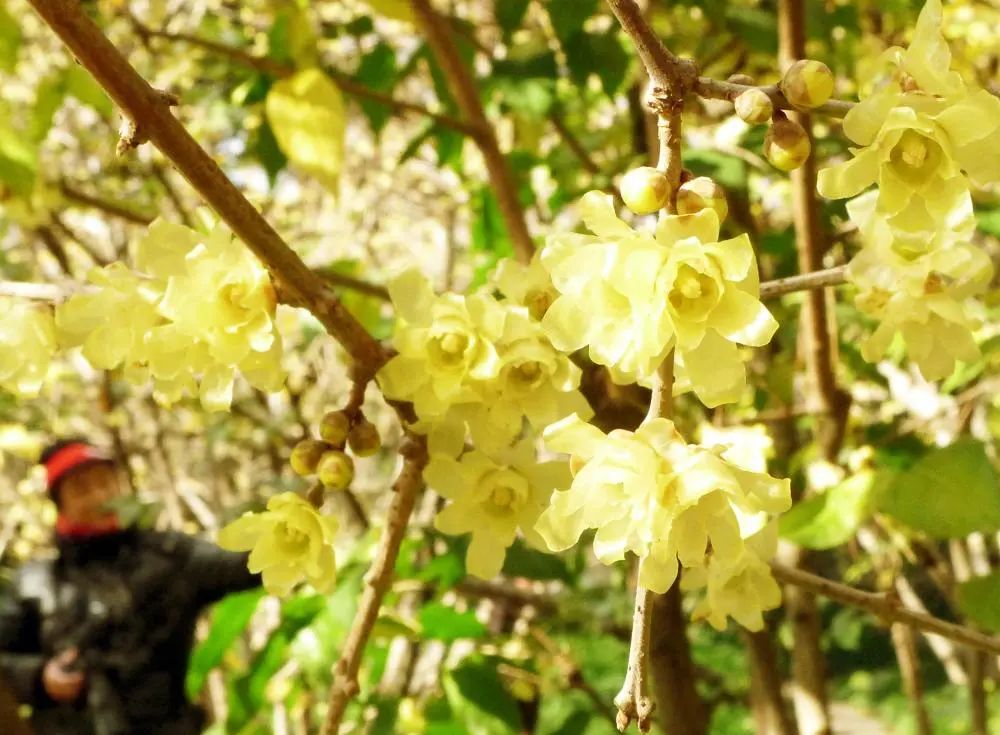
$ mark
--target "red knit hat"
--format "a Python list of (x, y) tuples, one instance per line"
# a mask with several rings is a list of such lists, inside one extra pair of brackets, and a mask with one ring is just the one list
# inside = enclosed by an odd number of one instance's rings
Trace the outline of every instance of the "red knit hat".
[(63, 478), (71, 471), (87, 465), (98, 463), (113, 463), (112, 457), (102, 450), (84, 442), (70, 442), (58, 448), (47, 457), (43, 463), (46, 469), (48, 493), (53, 494), (59, 482)]

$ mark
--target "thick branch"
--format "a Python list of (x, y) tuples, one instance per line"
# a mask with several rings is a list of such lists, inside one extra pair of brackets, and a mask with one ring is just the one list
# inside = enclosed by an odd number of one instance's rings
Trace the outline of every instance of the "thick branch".
[(459, 55), (451, 36), (447, 22), (436, 13), (428, 0), (410, 0), (417, 23), (428, 42), (448, 82), (463, 116), (478, 132), (473, 137), (482, 154), (496, 198), (515, 252), (521, 261), (528, 262), (535, 250), (526, 222), (524, 210), (519, 199), (517, 184), (501, 150), (491, 125), (486, 117), (475, 82)]
[(1000, 656), (1000, 637), (986, 635), (964, 626), (948, 622), (927, 614), (904, 607), (896, 596), (867, 592), (794, 568), (772, 563), (771, 568), (775, 579), (849, 606), (865, 610), (888, 623), (902, 623), (932, 634), (938, 635), (973, 649), (980, 650)]
[(840, 285), (846, 282), (846, 266), (838, 266), (831, 268), (803, 273), (798, 275), (762, 282), (760, 286), (760, 296), (762, 300), (775, 298), (790, 293), (804, 290), (821, 289), (826, 287)]
[(634, 0), (608, 0), (609, 5), (622, 27), (632, 40), (654, 87), (669, 91), (677, 98), (682, 98), (693, 86), (697, 80), (697, 67), (692, 61), (678, 58), (665, 47), (653, 31)]
[(203, 150), (171, 113), (167, 99), (148, 84), (123, 57), (85, 13), (77, 0), (30, 0), (35, 9), (112, 98), (143, 136), (154, 143), (233, 231), (261, 260), (295, 301), (309, 309), (364, 370), (374, 372), (385, 359), (383, 349), (326, 288), (322, 280), (314, 274), (232, 183), (209, 154)]
[(336, 735), (348, 703), (359, 692), (358, 673), (366, 645), (378, 616), (383, 598), (390, 587), (397, 556), (418, 494), (423, 486), (422, 473), (427, 461), (427, 449), (424, 437), (412, 437), (403, 449), (405, 460), (401, 471), (393, 487), (394, 497), (388, 512), (377, 555), (366, 576), (364, 588), (358, 610), (344, 644), (339, 661), (334, 668), (334, 680), (330, 690), (328, 710), (323, 730), (324, 735)]

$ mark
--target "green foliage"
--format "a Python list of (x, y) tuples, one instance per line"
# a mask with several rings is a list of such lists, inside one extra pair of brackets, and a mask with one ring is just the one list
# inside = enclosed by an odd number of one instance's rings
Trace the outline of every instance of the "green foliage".
[(497, 671), (497, 659), (484, 656), (471, 656), (463, 661), (461, 665), (444, 675), (442, 682), (453, 718), (453, 723), (462, 727), (461, 732), (471, 735), (509, 735), (520, 727), (520, 717), (516, 702), (506, 688)]
[(449, 606), (439, 603), (429, 603), (422, 608), (419, 614), (419, 620), (424, 638), (451, 641), (466, 638), (478, 639), (484, 637), (486, 633), (486, 628), (476, 617), (473, 611), (460, 612)]
[(994, 633), (1000, 633), (1000, 581), (1000, 571), (995, 571), (985, 576), (975, 577), (959, 585), (956, 593), (959, 608), (966, 617), (977, 625)]
[(941, 539), (960, 538), (977, 531), (992, 532), (1000, 529), (1000, 485), (995, 471), (981, 443), (971, 440), (961, 440), (949, 446), (933, 450), (907, 470), (899, 474), (878, 500), (878, 508), (916, 530)]
[(0, 6), (0, 70), (9, 72), (13, 70), (17, 62), (22, 40), (22, 35), (18, 21), (11, 15), (5, 7)]
[(850, 540), (860, 526), (870, 516), (870, 499), (879, 476), (871, 471), (866, 471), (854, 475), (822, 493), (798, 503), (789, 511), (781, 516), (779, 523), (780, 532), (783, 537), (803, 547), (814, 549), (827, 549), (839, 546)]
[(228, 651), (245, 630), (263, 595), (262, 591), (256, 590), (231, 596), (216, 606), (212, 614), (212, 622), (206, 637), (195, 649), (192, 654), (187, 676), (186, 687), (189, 696), (196, 696), (203, 686), (211, 670), (220, 664)]

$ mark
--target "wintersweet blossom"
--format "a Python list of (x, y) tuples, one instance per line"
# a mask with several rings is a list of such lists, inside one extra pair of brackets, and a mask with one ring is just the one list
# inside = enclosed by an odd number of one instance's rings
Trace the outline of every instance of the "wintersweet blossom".
[(266, 511), (259, 513), (246, 513), (219, 531), (218, 544), (223, 548), (235, 551), (251, 551), (248, 561), (250, 572), (262, 573), (263, 583), (269, 593), (280, 596), (287, 595), (296, 584), (304, 580), (323, 593), (330, 592), (336, 577), (333, 541), (339, 525), (334, 517), (323, 515), (304, 499), (292, 492), (285, 492), (269, 498)]
[(389, 292), (398, 315), (393, 342), (398, 353), (378, 372), (377, 379), (387, 398), (412, 401), (420, 419), (442, 418), (453, 404), (481, 401), (480, 384), (496, 377), (502, 367), (494, 344), (503, 333), (505, 312), (495, 300), (484, 294), (465, 296), (451, 293), (435, 295), (428, 280), (416, 270), (410, 269), (389, 282)]
[(614, 430), (607, 435), (573, 415), (548, 428), (544, 435), (547, 448), (571, 454), (575, 462), (581, 463), (568, 490), (554, 494), (547, 510), (540, 516), (536, 529), (553, 552), (573, 546), (587, 528), (597, 529), (593, 547), (599, 559), (607, 564), (623, 559), (626, 552), (634, 552), (640, 559), (639, 584), (655, 592), (664, 593), (676, 578), (679, 564), (688, 567), (703, 565), (707, 552), (733, 562), (742, 554), (744, 533), (740, 518), (782, 512), (790, 506), (789, 482), (733, 465), (718, 452), (685, 443), (670, 420), (659, 418), (646, 422), (635, 431)]
[(425, 479), (430, 487), (451, 501), (436, 517), (434, 526), (444, 533), (457, 534), (472, 533), (466, 559), (467, 572), (488, 580), (500, 572), (508, 549), (519, 530), (535, 545), (542, 545), (533, 528), (554, 490), (563, 490), (571, 480), (568, 465), (561, 461), (538, 462), (532, 442), (525, 440), (492, 456), (478, 450), (467, 452), (459, 460), (443, 455), (433, 456), (424, 472)]
[(48, 373), (49, 366), (56, 349), (56, 334), (51, 313), (45, 308), (41, 308), (37, 305), (0, 297), (0, 389), (8, 390), (22, 397), (31, 397), (37, 395)]
[(610, 196), (591, 191), (580, 201), (583, 220), (594, 235), (561, 234), (550, 236), (541, 257), (559, 294), (541, 322), (554, 345), (567, 352), (588, 346), (592, 360), (606, 366), (617, 383), (647, 382), (668, 352), (676, 346), (679, 360), (686, 365), (691, 388), (707, 406), (735, 400), (745, 384), (745, 371), (737, 345), (766, 345), (778, 325), (759, 300), (758, 272), (752, 247), (746, 235), (718, 243), (719, 219), (710, 208), (690, 215), (660, 217), (655, 233), (634, 230), (616, 216)]

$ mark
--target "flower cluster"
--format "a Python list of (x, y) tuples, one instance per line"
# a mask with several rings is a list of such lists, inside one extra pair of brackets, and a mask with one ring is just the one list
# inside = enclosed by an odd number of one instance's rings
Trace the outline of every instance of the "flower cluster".
[(197, 393), (207, 410), (226, 410), (230, 403), (237, 369), (253, 386), (266, 391), (276, 391), (284, 381), (279, 361), (281, 344), (274, 320), (277, 299), (266, 270), (221, 224), (208, 235), (157, 219), (134, 250), (135, 272), (119, 262), (93, 271), (88, 278), (97, 288), (74, 296), (55, 310), (60, 343), (67, 347), (82, 346), (83, 355), (98, 369), (114, 369), (122, 365), (125, 377), (137, 384), (153, 379), (156, 398), (171, 403), (184, 395)]
[(262, 573), (263, 583), (269, 593), (280, 596), (287, 595), (296, 584), (304, 580), (310, 582), (319, 592), (330, 592), (336, 579), (333, 541), (339, 525), (334, 518), (320, 514), (311, 504), (294, 493), (285, 492), (269, 498), (266, 511), (259, 513), (247, 512), (221, 530), (218, 537), (218, 544), (223, 548), (235, 551), (250, 551), (248, 566), (251, 572)]
[[(640, 557), (639, 585), (662, 594), (674, 583), (680, 566), (693, 569), (707, 568), (715, 590), (720, 585), (738, 586), (740, 582), (724, 578), (728, 570), (735, 578), (745, 568), (765, 563), (748, 539), (763, 530), (770, 516), (787, 510), (791, 503), (789, 483), (740, 464), (740, 456), (723, 447), (715, 448), (687, 444), (667, 418), (653, 418), (634, 431), (614, 430), (607, 435), (573, 415), (549, 427), (543, 436), (549, 449), (570, 454), (577, 469), (569, 490), (556, 493), (535, 527), (551, 550), (558, 551), (574, 545), (586, 529), (595, 528), (594, 551), (604, 564), (621, 560), (628, 551)], [(771, 596), (764, 595), (755, 604), (776, 605)], [(725, 616), (727, 607), (713, 608), (714, 614)]]
[(778, 325), (759, 299), (759, 284), (755, 254), (746, 235), (718, 243), (719, 217), (711, 207), (686, 215), (660, 217), (655, 233), (635, 230), (617, 217), (610, 196), (590, 191), (581, 202), (582, 218), (593, 235), (561, 234), (550, 236), (540, 258), (559, 294), (546, 312), (541, 324), (554, 345), (567, 353), (588, 346), (591, 359), (607, 367), (616, 383), (648, 382), (667, 354), (675, 348), (690, 389), (709, 407), (737, 400), (746, 383), (745, 368), (737, 345), (761, 346), (769, 341)]
[[(831, 198), (858, 197), (847, 205), (851, 217), (859, 227), (864, 246), (849, 268), (849, 277), (861, 289), (856, 303), (863, 312), (880, 319), (880, 327), (862, 348), (867, 360), (880, 359), (896, 331), (902, 334), (909, 354), (927, 379), (939, 379), (953, 372), (955, 360), (974, 360), (978, 354), (971, 331), (978, 325), (968, 298), (984, 291), (991, 271), (988, 259), (968, 242), (974, 226), (970, 185), (1000, 181), (1000, 99), (983, 90), (969, 88), (957, 72), (950, 69), (951, 53), (941, 34), (941, 1), (928, 0), (920, 15), (912, 44), (906, 50), (894, 46), (884, 53), (870, 91), (844, 118), (844, 132), (858, 145), (851, 160), (819, 172), (819, 193)], [(861, 194), (875, 183), (878, 189)]]
[(29, 303), (0, 298), (0, 388), (27, 397), (37, 395), (48, 372), (51, 359), (56, 349), (55, 331), (51, 314), (46, 308), (39, 308)]

